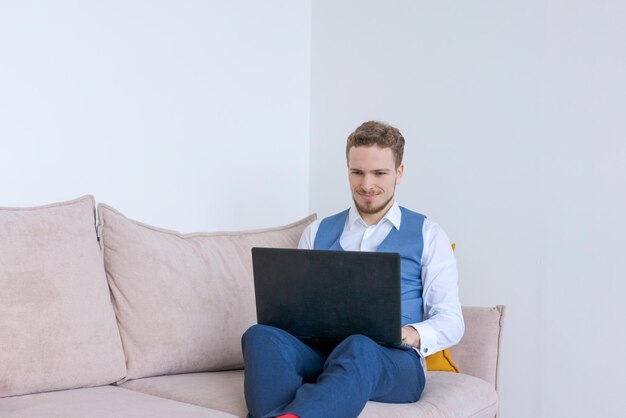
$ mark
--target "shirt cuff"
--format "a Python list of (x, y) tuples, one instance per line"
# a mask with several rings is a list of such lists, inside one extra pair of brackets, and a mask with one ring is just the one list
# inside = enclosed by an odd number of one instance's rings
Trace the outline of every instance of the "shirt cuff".
[(420, 343), (419, 352), (422, 357), (426, 357), (431, 354), (435, 353), (437, 350), (437, 336), (436, 332), (433, 327), (426, 323), (422, 322), (423, 323), (407, 324), (417, 330), (420, 336)]

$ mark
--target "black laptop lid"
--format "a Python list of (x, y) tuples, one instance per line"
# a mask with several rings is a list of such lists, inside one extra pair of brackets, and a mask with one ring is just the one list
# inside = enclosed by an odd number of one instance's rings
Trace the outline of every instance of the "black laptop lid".
[(325, 342), (338, 342), (353, 334), (363, 334), (382, 344), (396, 346), (401, 345), (400, 255), (394, 253), (282, 249), (268, 248), (252, 248), (257, 317), (258, 323), (278, 327), (301, 339)]

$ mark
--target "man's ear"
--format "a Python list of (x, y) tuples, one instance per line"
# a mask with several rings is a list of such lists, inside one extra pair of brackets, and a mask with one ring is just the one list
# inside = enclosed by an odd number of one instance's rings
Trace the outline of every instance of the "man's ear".
[(401, 164), (397, 167), (396, 172), (396, 180), (395, 184), (398, 185), (401, 183), (403, 175), (404, 170), (404, 166), (405, 165)]

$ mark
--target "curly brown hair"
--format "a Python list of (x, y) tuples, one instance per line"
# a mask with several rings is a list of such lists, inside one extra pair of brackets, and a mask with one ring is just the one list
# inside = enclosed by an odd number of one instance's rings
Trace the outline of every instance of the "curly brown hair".
[(381, 148), (391, 148), (394, 156), (396, 167), (399, 167), (402, 162), (405, 141), (402, 135), (398, 129), (388, 124), (377, 121), (367, 121), (362, 124), (353, 132), (348, 136), (346, 147), (346, 158), (348, 159), (349, 150), (353, 147), (366, 146), (371, 146), (375, 145)]

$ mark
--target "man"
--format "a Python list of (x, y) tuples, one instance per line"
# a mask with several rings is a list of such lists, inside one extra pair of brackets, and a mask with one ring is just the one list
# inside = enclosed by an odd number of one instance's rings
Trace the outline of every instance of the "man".
[(465, 332), (458, 295), (456, 262), (447, 236), (439, 226), (422, 215), (398, 206), (394, 199), (395, 188), (402, 180), (404, 139), (398, 129), (383, 123), (371, 121), (362, 124), (348, 138), (346, 149), (349, 182), (354, 204), (350, 209), (311, 224), (303, 233), (298, 247), (308, 249), (397, 252), (401, 254), (402, 340), (413, 349), (386, 348), (361, 335), (350, 336), (329, 352), (309, 346), (282, 330), (270, 326), (256, 325), (247, 330), (242, 339), (245, 368), (244, 392), (251, 417), (349, 418), (358, 416), (368, 400), (395, 403), (415, 402), (419, 399), (425, 384), (425, 357), (457, 343)]

